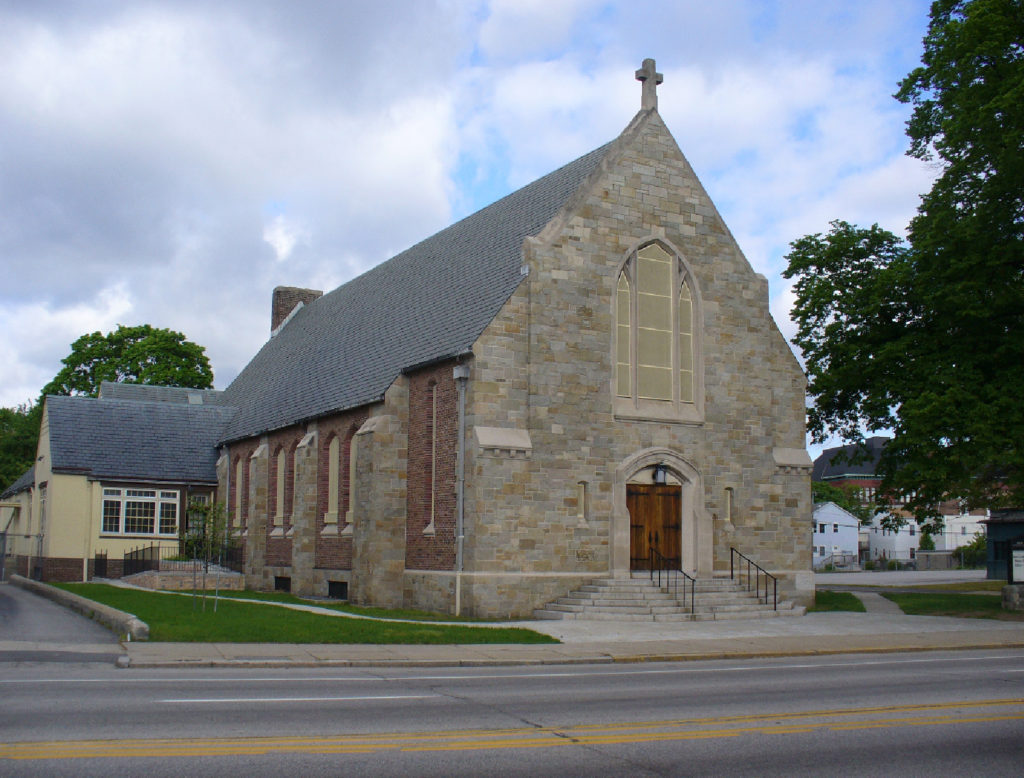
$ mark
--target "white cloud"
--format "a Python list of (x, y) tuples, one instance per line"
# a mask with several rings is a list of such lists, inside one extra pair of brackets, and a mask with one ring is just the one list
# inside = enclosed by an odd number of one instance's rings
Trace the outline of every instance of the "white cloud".
[(308, 241), (309, 237), (307, 232), (284, 216), (280, 214), (264, 227), (262, 239), (273, 248), (278, 262), (282, 262), (288, 259), (298, 242), (303, 241)]
[(82, 335), (93, 331), (110, 332), (120, 323), (128, 323), (134, 309), (130, 295), (122, 283), (102, 290), (90, 301), (64, 307), (56, 307), (45, 301), (36, 301), (0, 308), (0, 331), (6, 334), (0, 340), (0, 361), (4, 366), (4, 380), (0, 384), (0, 406), (9, 407), (37, 398), (43, 386), (51, 380), (61, 368), (60, 361), (71, 353), (71, 344)]
[(478, 44), (483, 54), (493, 61), (509, 60), (520, 61), (563, 49), (571, 38), (581, 15), (598, 7), (598, 3), (593, 0), (493, 0), (488, 4), (489, 15), (479, 30)]

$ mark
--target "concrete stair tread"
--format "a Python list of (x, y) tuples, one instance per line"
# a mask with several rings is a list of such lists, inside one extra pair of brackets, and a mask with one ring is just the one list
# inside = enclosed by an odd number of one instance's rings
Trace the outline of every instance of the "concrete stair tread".
[(689, 582), (675, 576), (662, 576), (662, 587), (657, 587), (657, 575), (653, 584), (647, 573), (629, 578), (607, 578), (595, 579), (534, 612), (537, 619), (569, 619), (672, 622), (762, 618), (803, 615), (805, 609), (787, 601), (779, 601), (776, 610), (762, 601), (763, 594), (747, 588), (744, 583), (728, 579), (699, 579), (692, 585), (696, 607), (691, 607)]

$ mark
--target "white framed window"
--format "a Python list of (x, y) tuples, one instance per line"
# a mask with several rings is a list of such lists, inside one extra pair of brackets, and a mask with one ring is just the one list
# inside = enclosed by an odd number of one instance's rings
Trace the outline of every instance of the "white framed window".
[(104, 487), (103, 492), (102, 521), (101, 532), (106, 535), (124, 535), (175, 536), (178, 531), (179, 501), (179, 492), (175, 490), (165, 490)]

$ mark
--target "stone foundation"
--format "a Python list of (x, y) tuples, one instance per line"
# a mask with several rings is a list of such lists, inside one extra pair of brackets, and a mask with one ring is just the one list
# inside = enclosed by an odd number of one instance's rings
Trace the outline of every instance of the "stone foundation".
[(420, 610), (455, 615), (457, 590), (458, 588), (459, 616), (484, 619), (532, 619), (534, 610), (555, 599), (564, 596), (581, 585), (606, 574), (588, 572), (576, 574), (572, 573), (533, 574), (525, 573), (467, 573), (418, 571), (406, 570), (404, 576), (404, 607)]

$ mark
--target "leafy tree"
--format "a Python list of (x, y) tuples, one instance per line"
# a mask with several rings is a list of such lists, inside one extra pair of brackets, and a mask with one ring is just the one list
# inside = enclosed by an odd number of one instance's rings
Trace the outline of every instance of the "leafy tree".
[(225, 505), (221, 502), (213, 503), (192, 498), (189, 502), (186, 515), (187, 521), (181, 523), (179, 543), (188, 559), (202, 560), (207, 563), (218, 562), (229, 550), (233, 540), (227, 531)]
[(22, 475), (35, 461), (41, 415), (41, 405), (28, 402), (13, 408), (0, 408), (0, 492), (10, 485)]
[(911, 156), (936, 161), (940, 175), (922, 201), (905, 242), (876, 225), (866, 230), (836, 220), (827, 236), (812, 235), (793, 242), (785, 277), (796, 278), (796, 343), (805, 353), (812, 404), (808, 425), (816, 442), (837, 434), (851, 442), (862, 441), (864, 432), (892, 431), (894, 436), (878, 463), (884, 492), (911, 496), (908, 506), (918, 520), (936, 530), (942, 524), (935, 506), (952, 494), (973, 506), (1024, 505), (1024, 403), (1020, 400), (1024, 377), (1024, 5), (1018, 0), (935, 0), (920, 65), (901, 82), (896, 98), (914, 106), (907, 128)]
[(187, 341), (183, 334), (166, 329), (158, 329), (148, 325), (128, 327), (120, 324), (116, 330), (106, 335), (96, 332), (84, 335), (73, 342), (71, 354), (62, 361), (64, 366), (53, 380), (43, 389), (43, 394), (97, 396), (102, 381), (108, 381), (194, 388), (212, 388), (213, 373), (203, 347)]
[(855, 516), (864, 525), (869, 525), (878, 510), (874, 502), (862, 503), (857, 494), (857, 487), (850, 484), (838, 486), (824, 482), (814, 481), (812, 485), (812, 498), (815, 503), (831, 502)]
[(935, 551), (935, 542), (931, 533), (924, 531), (922, 531), (919, 542), (918, 549), (921, 551)]

